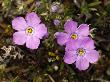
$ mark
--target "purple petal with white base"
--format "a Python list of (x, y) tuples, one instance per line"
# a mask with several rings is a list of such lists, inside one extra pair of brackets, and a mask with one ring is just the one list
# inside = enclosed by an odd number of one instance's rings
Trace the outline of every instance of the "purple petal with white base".
[(89, 65), (89, 63), (87, 59), (83, 57), (80, 57), (80, 58), (76, 60), (76, 68), (78, 68), (80, 70), (84, 70), (88, 69)]
[(80, 34), (82, 36), (88, 36), (89, 34), (89, 25), (85, 24), (81, 24), (78, 28), (78, 34)]
[(87, 37), (83, 39), (82, 42), (81, 47), (82, 47), (88, 50), (92, 50), (95, 49), (94, 42), (91, 38)]
[(95, 50), (92, 50), (88, 52), (86, 56), (85, 56), (87, 60), (91, 63), (94, 63), (98, 61), (99, 57), (99, 52)]
[(31, 27), (36, 27), (41, 21), (37, 14), (33, 12), (27, 14), (25, 20), (26, 18), (27, 24)]
[[(65, 55), (64, 58), (63, 58), (65, 63), (70, 64), (74, 63), (76, 61), (77, 58), (77, 55), (75, 54), (75, 52), (72, 51), (65, 52)], [(73, 54), (74, 53), (74, 54)]]
[(26, 47), (32, 49), (37, 49), (40, 43), (40, 39), (36, 37), (30, 37), (26, 42)]
[(75, 50), (81, 46), (78, 44), (81, 44), (81, 41), (77, 40), (71, 40), (67, 42), (66, 45), (65, 51), (66, 49), (66, 51), (71, 50)]
[(71, 21), (67, 21), (64, 25), (65, 32), (70, 33), (72, 33), (76, 31), (77, 30), (77, 26), (78, 26), (77, 22), (70, 20)]
[(36, 36), (41, 39), (43, 38), (43, 36), (47, 34), (47, 29), (45, 25), (44, 24), (40, 24), (35, 28), (36, 32), (35, 30), (35, 36)]
[(25, 30), (27, 27), (28, 26), (24, 18), (22, 17), (18, 17), (16, 18), (12, 21), (13, 30), (14, 29), (20, 31), (21, 30)]
[(68, 41), (68, 37), (67, 33), (60, 32), (56, 32), (58, 33), (55, 33), (55, 36), (57, 39), (58, 44), (62, 46), (62, 45), (66, 45), (64, 44)]
[(13, 40), (15, 44), (21, 45), (25, 44), (27, 37), (25, 33), (25, 31), (21, 31), (19, 32), (15, 32), (13, 35)]

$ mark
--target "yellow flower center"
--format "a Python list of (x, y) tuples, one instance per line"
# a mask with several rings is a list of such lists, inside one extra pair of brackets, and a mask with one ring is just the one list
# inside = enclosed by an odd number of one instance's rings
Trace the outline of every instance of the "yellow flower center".
[(77, 49), (77, 52), (79, 56), (83, 56), (85, 54), (85, 50), (81, 48)]
[(26, 33), (30, 35), (31, 34), (33, 33), (33, 28), (32, 27), (28, 27), (26, 30)]
[(77, 39), (78, 35), (76, 34), (72, 34), (71, 37), (73, 39)]

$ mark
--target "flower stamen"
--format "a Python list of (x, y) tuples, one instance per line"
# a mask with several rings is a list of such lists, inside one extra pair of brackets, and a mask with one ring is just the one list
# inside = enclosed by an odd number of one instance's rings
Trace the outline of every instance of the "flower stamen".
[(78, 37), (78, 35), (76, 34), (72, 34), (71, 37), (73, 39), (77, 39)]
[(33, 34), (33, 28), (32, 27), (28, 27), (26, 30), (26, 34), (31, 35), (29, 34)]
[(83, 56), (85, 54), (85, 50), (83, 48), (79, 48), (78, 50), (77, 48), (77, 52), (79, 56)]

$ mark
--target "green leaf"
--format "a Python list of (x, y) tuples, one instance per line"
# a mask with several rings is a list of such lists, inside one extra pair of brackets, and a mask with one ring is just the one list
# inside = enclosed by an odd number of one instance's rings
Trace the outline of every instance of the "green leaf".
[(35, 77), (33, 78), (33, 82), (42, 82), (42, 78), (39, 76), (40, 77)]
[(88, 7), (93, 7), (98, 5), (101, 4), (101, 1), (97, 1), (99, 2), (95, 2), (88, 4)]
[(18, 76), (16, 77), (12, 80), (9, 82), (18, 82)]
[(64, 63), (61, 63), (60, 68), (60, 70), (63, 70), (64, 68)]

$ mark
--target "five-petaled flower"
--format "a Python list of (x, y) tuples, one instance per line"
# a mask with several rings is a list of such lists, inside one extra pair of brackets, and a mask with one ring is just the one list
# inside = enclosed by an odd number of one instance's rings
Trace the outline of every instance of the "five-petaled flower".
[(62, 46), (63, 45), (64, 45), (70, 40), (72, 40), (83, 39), (83, 38), (88, 36), (89, 34), (89, 25), (85, 24), (82, 24), (77, 28), (78, 25), (77, 22), (71, 20), (67, 21), (64, 25), (64, 32), (56, 32), (55, 35), (57, 39), (57, 43)]
[(24, 45), (26, 42), (26, 47), (32, 49), (37, 49), (40, 43), (40, 38), (41, 40), (46, 33), (47, 35), (47, 29), (45, 25), (39, 22), (41, 22), (41, 21), (39, 17), (38, 17), (36, 13), (33, 12), (29, 13), (28, 13), (25, 18), (25, 20), (23, 17), (19, 17), (15, 18), (12, 22), (12, 25), (13, 29), (17, 30), (18, 31), (13, 34), (13, 39), (14, 43), (20, 45)]
[(67, 42), (65, 50), (66, 50), (64, 57), (64, 62), (68, 64), (72, 64), (75, 63), (77, 69), (78, 68), (80, 70), (86, 70), (89, 66), (90, 63), (96, 63), (94, 62), (98, 61), (99, 55), (98, 51), (94, 50), (95, 49), (94, 42), (91, 38), (87, 37), (88, 38), (83, 38), (85, 39), (74, 41), (76, 40), (72, 41), (72, 40), (68, 42)]

